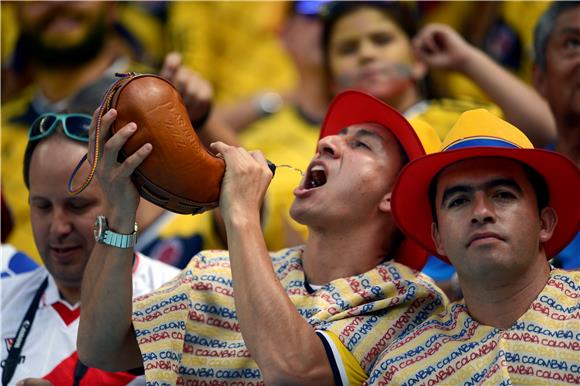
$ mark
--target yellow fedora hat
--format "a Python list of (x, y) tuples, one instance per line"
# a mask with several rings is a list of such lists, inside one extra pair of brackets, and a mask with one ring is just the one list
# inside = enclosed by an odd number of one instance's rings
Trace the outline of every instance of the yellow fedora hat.
[(437, 256), (448, 262), (447, 258), (438, 254), (431, 236), (432, 213), (429, 192), (430, 183), (445, 167), (462, 160), (483, 157), (501, 157), (521, 162), (538, 172), (544, 179), (549, 191), (549, 200), (548, 205), (557, 211), (558, 221), (553, 237), (543, 245), (548, 258), (553, 257), (573, 239), (580, 228), (580, 169), (566, 157), (558, 153), (541, 149), (535, 149), (527, 137), (517, 128), (483, 109), (477, 109), (463, 113), (443, 141), (439, 152), (427, 155), (410, 162), (402, 171), (393, 189), (392, 196), (393, 215), (399, 227), (404, 233), (432, 254)]

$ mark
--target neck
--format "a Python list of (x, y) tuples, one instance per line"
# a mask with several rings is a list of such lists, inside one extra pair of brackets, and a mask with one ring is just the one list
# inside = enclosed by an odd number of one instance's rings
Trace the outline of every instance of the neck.
[(352, 226), (344, 225), (338, 230), (317, 229), (309, 227), (309, 234), (303, 254), (303, 264), (305, 273), (310, 283), (319, 285), (328, 283), (338, 278), (349, 277), (366, 272), (380, 264), (390, 252), (390, 239), (385, 241), (385, 234), (389, 234), (383, 222), (381, 226)]
[(66, 286), (61, 283), (57, 283), (57, 287), (58, 287), (61, 298), (67, 301), (69, 304), (74, 305), (80, 302), (81, 291), (80, 286), (78, 287), (70, 287)]
[(570, 127), (558, 125), (558, 141), (556, 146), (556, 150), (571, 159), (576, 165), (580, 167), (580, 135), (577, 134), (580, 132), (580, 127)]
[(322, 122), (328, 106), (329, 101), (329, 97), (322, 73), (317, 69), (313, 69), (309, 71), (305, 70), (300, 72), (300, 74), (297, 86), (292, 96), (292, 102), (302, 110), (307, 116), (319, 121)]
[(476, 280), (463, 280), (460, 274), (459, 279), (467, 307), (471, 316), (480, 323), (498, 328), (505, 329), (509, 328), (526, 312), (533, 301), (544, 288), (550, 276), (550, 267), (545, 257), (543, 261), (539, 260), (525, 271), (514, 275), (503, 275), (499, 277), (494, 275)]
[(384, 102), (394, 107), (399, 112), (403, 113), (418, 103), (423, 99), (420, 94), (415, 85), (412, 87), (407, 90), (407, 91), (386, 100)]
[(113, 40), (105, 45), (99, 54), (91, 61), (80, 66), (54, 68), (36, 67), (36, 79), (45, 97), (53, 103), (60, 101), (70, 96), (75, 94), (84, 87), (100, 78), (107, 69), (116, 59), (122, 55), (122, 51), (120, 45)]

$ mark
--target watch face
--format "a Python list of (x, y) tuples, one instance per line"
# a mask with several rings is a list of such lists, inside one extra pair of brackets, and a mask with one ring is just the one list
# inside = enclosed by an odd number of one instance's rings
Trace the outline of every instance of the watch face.
[(94, 236), (96, 241), (100, 241), (104, 232), (106, 228), (105, 224), (106, 225), (104, 216), (98, 216), (95, 222), (94, 227)]

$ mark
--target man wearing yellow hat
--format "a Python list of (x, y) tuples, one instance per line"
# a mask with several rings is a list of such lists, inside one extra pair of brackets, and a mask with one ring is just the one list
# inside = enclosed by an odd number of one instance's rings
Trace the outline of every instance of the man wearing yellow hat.
[(413, 161), (404, 169), (393, 189), (393, 215), (403, 232), (433, 254), (451, 262), (457, 270), (464, 300), (450, 304), (445, 313), (432, 317), (406, 336), (397, 340), (382, 353), (371, 372), (369, 384), (460, 384), (537, 384), (580, 383), (579, 333), (580, 329), (580, 273), (553, 268), (548, 261), (574, 237), (580, 224), (580, 172), (577, 166), (561, 154), (535, 148), (519, 130), (484, 110), (473, 110), (463, 114), (443, 142), (441, 151)]

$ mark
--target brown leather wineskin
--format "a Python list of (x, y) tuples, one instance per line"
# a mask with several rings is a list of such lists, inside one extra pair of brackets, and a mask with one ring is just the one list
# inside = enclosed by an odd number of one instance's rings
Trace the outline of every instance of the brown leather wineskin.
[(126, 143), (119, 154), (120, 161), (132, 154), (146, 143), (151, 143), (153, 147), (152, 152), (134, 172), (132, 178), (142, 197), (155, 204), (171, 211), (182, 214), (196, 214), (218, 206), (221, 183), (225, 170), (224, 160), (210, 153), (200, 141), (191, 123), (185, 106), (179, 93), (169, 81), (155, 75), (144, 74), (126, 78), (111, 99), (111, 107), (116, 109), (118, 114), (112, 128), (113, 134), (130, 122), (136, 122), (138, 129)]

